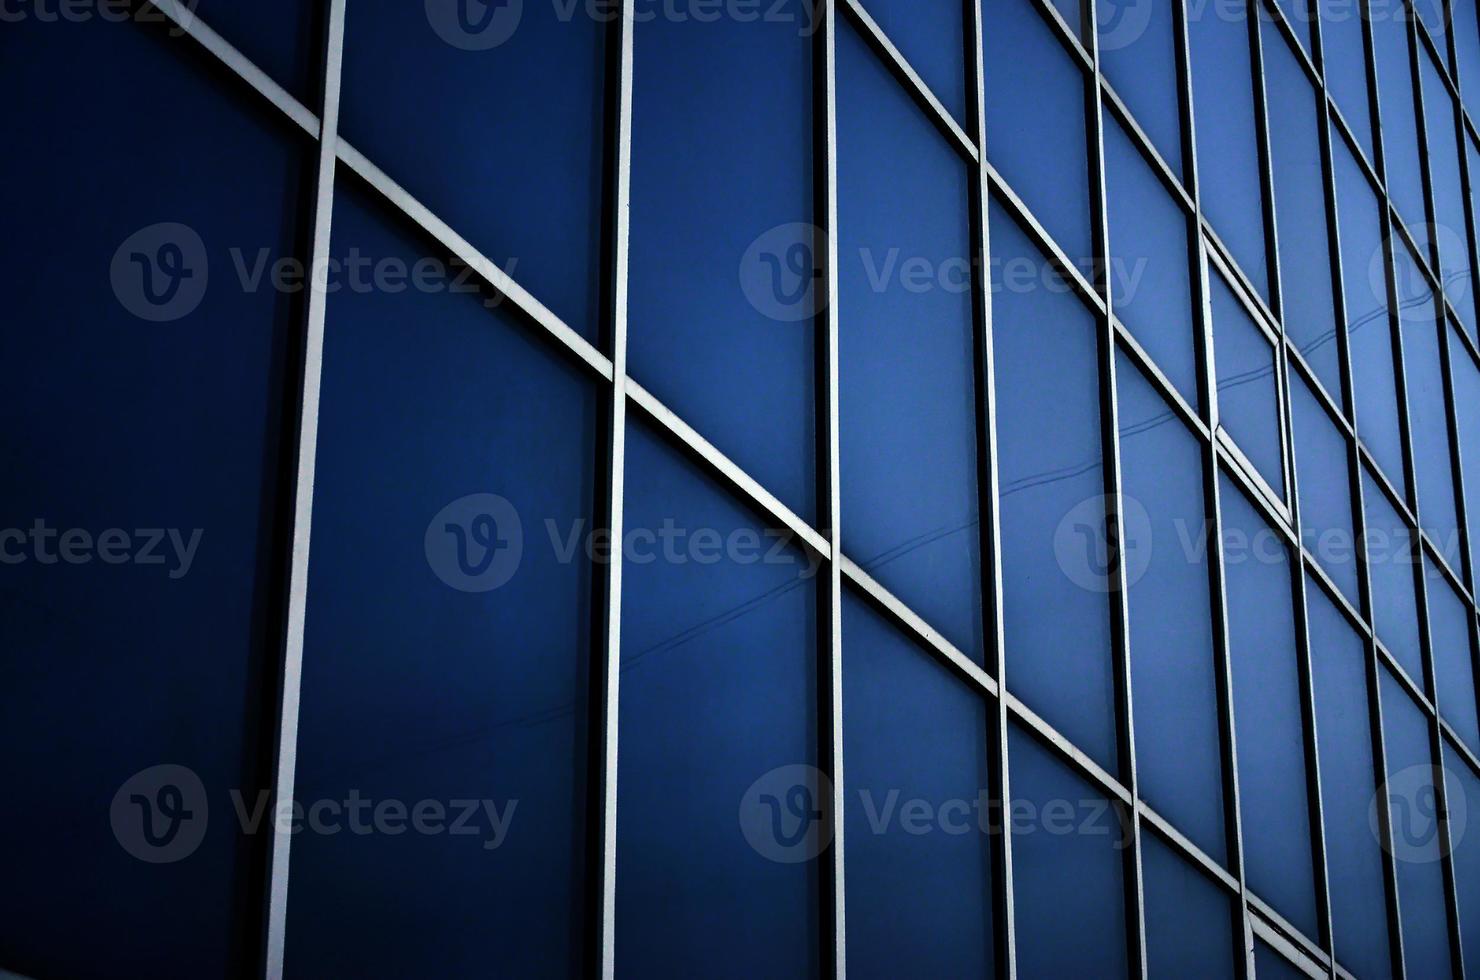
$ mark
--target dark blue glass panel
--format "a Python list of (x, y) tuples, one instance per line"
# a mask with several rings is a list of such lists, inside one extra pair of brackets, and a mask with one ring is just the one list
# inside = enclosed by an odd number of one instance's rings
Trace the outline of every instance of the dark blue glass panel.
[(1012, 802), (1006, 817), (1011, 823), (1014, 874), (1013, 883), (1018, 973), (1024, 977), (1124, 976), (1127, 964), (1123, 874), (1126, 843), (1119, 814), (1102, 795), (1077, 775), (1025, 730), (1014, 725), (1009, 731)]
[(1409, 976), (1438, 977), (1451, 975), (1445, 894), (1441, 859), (1447, 844), (1438, 815), (1438, 772), (1431, 751), (1427, 718), (1398, 682), (1384, 669), (1381, 674), (1385, 745), (1389, 775), (1383, 788), (1391, 819), (1403, 938), (1404, 965)]
[[(350, 288), (333, 292), (328, 304), (296, 784), (298, 803), (338, 817), (343, 832), (306, 830), (294, 840), (286, 963), (294, 975), (468, 973), (493, 960), (514, 972), (564, 974), (579, 970), (583, 912), (591, 565), (580, 545), (590, 526), (595, 482), (597, 387), (505, 312), (487, 310), (480, 296)], [(345, 189), (336, 202), (333, 254), (414, 265), (425, 258), (419, 243)], [(373, 814), (398, 803), (409, 813), (444, 814), (434, 831), (405, 822), (368, 835), (354, 831), (352, 802), (361, 796)]]
[[(1322, 40), (1326, 82), (1343, 118), (1354, 133), (1364, 155), (1370, 160), (1375, 160), (1364, 36), (1364, 20), (1357, 5), (1343, 0), (1316, 0), (1322, 24)], [(1333, 140), (1339, 139), (1333, 129)]]
[[(1473, 528), (1480, 513), (1480, 373), (1461, 339), (1451, 331), (1448, 339), (1452, 380), (1454, 385), (1454, 412), (1458, 435), (1467, 514)], [(1471, 530), (1468, 540), (1472, 566), (1480, 570), (1480, 535)]]
[(1452, 828), (1457, 825), (1459, 808), (1463, 807), (1468, 832), (1454, 835), (1453, 855), (1460, 913), (1463, 957), (1466, 963), (1480, 961), (1480, 835), (1474, 832), (1473, 821), (1480, 818), (1480, 778), (1457, 753), (1451, 744), (1446, 743), (1444, 761), (1447, 796)]
[(1225, 860), (1219, 719), (1209, 591), (1208, 530), (1203, 503), (1203, 468), (1199, 443), (1125, 355), (1116, 357), (1124, 501), (1121, 541), (1125, 550), (1129, 601), (1131, 673), (1135, 707), (1137, 765), (1142, 795), (1209, 855)]
[(993, 207), (989, 221), (995, 267), (992, 302), (996, 381), (1005, 631), (1012, 690), (1109, 770), (1116, 767), (1115, 683), (1112, 668), (1101, 454), (1096, 325), (1088, 309), (1057, 279), (1018, 225), (1001, 208)]
[(976, 124), (967, 117), (965, 53), (967, 49), (964, 39), (963, 5), (955, 0), (864, 0), (862, 5), (949, 112), (969, 130)]
[(1269, 296), (1268, 273), (1266, 264), (1258, 134), (1255, 125), (1255, 90), (1251, 65), (1251, 45), (1246, 0), (1229, 0), (1188, 18), (1196, 131), (1196, 142), (1202, 209), (1244, 273), (1267, 301)]
[(1226, 476), (1220, 475), (1229, 641), (1247, 879), (1251, 888), (1309, 936), (1318, 934), (1313, 877), (1297, 647), (1288, 552), (1281, 537), (1265, 523), (1239, 489)]
[(1198, 392), (1186, 217), (1122, 127), (1107, 115), (1104, 135), (1111, 261), (1109, 271), (1111, 294), (1117, 314), (1190, 403), (1198, 404)]
[(472, 4), (471, 0), (438, 0), (427, 3), (377, 3), (360, 5), (346, 16), (340, 132), (370, 159), (585, 338), (596, 340), (600, 320), (601, 214), (605, 168), (602, 157), (606, 18), (589, 16), (583, 4), (567, 17), (563, 3)]
[(844, 30), (839, 39), (838, 146), (840, 336), (839, 340), (841, 493), (845, 547), (870, 573), (968, 653), (981, 655), (979, 532), (977, 517), (973, 324), (970, 303), (969, 173), (959, 157), (856, 34)]
[(1441, 330), (1434, 295), (1418, 270), (1416, 260), (1405, 246), (1397, 248), (1395, 256), (1400, 296), (1399, 312), (1403, 342), (1407, 403), (1420, 517), (1423, 527), (1435, 541), (1449, 545), (1448, 558), (1457, 562), (1459, 556), (1458, 523), (1448, 431), (1448, 416), (1439, 343)]
[(1169, 0), (1147, 0), (1137, 3), (1118, 3), (1111, 0), (1099, 0), (1098, 13), (1099, 42), (1102, 71), (1175, 174), (1182, 174), (1179, 92), (1180, 83), (1176, 67), (1177, 36), (1174, 32), (1173, 5)]
[(1457, 312), (1468, 333), (1474, 337), (1480, 319), (1477, 315), (1460, 168), (1460, 152), (1456, 137), (1455, 106), (1432, 59), (1426, 51), (1421, 60), (1429, 170), (1434, 195), (1435, 221), (1432, 234), (1439, 251), (1442, 291)]
[(322, 65), (323, 50), (322, 21), (326, 6), (313, 0), (257, 0), (249, 4), (224, 0), (195, 0), (183, 5), (194, 10), (195, 15), (245, 55), (317, 115), (321, 111)]
[(1452, 15), (1452, 27), (1458, 59), (1458, 76), (1463, 104), (1472, 117), (1480, 117), (1480, 15), (1475, 4), (1455, 3), (1451, 5)]
[(1370, 18), (1377, 75), (1387, 189), (1402, 219), (1426, 255), (1429, 242), (1415, 108), (1415, 93), (1411, 71), (1407, 16), (1396, 4), (1382, 8)]
[(1301, 376), (1292, 370), (1289, 376), (1296, 471), (1298, 480), (1301, 529), (1304, 546), (1313, 554), (1351, 602), (1358, 604), (1357, 554), (1347, 441)]
[(1367, 650), (1361, 638), (1315, 580), (1307, 576), (1306, 588), (1323, 808), (1335, 947), (1338, 961), (1361, 976), (1385, 977), (1390, 974), (1383, 857), (1369, 817), (1375, 788), (1366, 668)]
[(1388, 321), (1386, 274), (1383, 267), (1381, 229), (1377, 199), (1347, 145), (1333, 135), (1332, 141), (1339, 208), (1339, 225), (1347, 324), (1359, 435), (1382, 466), (1388, 478), (1401, 488), (1406, 486), (1399, 429), (1392, 339)]
[(905, 639), (852, 592), (844, 592), (844, 635), (847, 663), (843, 678), (846, 785), (847, 896), (850, 973), (879, 977), (928, 976), (990, 976), (994, 972), (989, 835), (997, 818), (989, 804), (987, 773), (987, 702), (915, 645)]
[[(625, 516), (629, 551), (624, 569), (617, 863), (617, 971), (631, 976), (808, 976), (820, 969), (818, 855), (827, 844), (818, 815), (823, 793), (816, 766), (816, 570), (798, 550), (774, 548), (775, 537), (759, 528), (752, 514), (641, 425), (629, 427)], [(689, 530), (680, 546), (653, 542), (668, 526)]]
[[(1087, 269), (1095, 252), (1091, 241), (1090, 206), (1086, 143), (1087, 113), (1084, 76), (1029, 0), (1006, 0), (992, 5), (984, 32), (985, 104), (988, 158), (1072, 261)], [(1053, 147), (1053, 153), (1043, 153), (1043, 147)]]
[(1405, 523), (1370, 473), (1363, 472), (1363, 486), (1366, 522), (1365, 541), (1372, 590), (1374, 626), (1382, 643), (1397, 659), (1415, 682), (1422, 683), (1423, 676), (1415, 589), (1416, 564), (1420, 560), (1417, 541), (1412, 529)]
[(1477, 716), (1476, 688), (1471, 645), (1470, 614), (1464, 601), (1429, 559), (1424, 559), (1429, 618), (1428, 622), (1441, 714), (1475, 752), (1480, 752), (1480, 720)]
[(1284, 472), (1274, 348), (1219, 272), (1209, 269), (1210, 301), (1215, 345), (1219, 424), (1231, 434), (1239, 447), (1278, 496), (1284, 498)]
[(1256, 937), (1255, 942), (1255, 969), (1257, 977), (1261, 980), (1303, 980), (1308, 976), (1272, 947)]
[(1315, 91), (1280, 32), (1266, 27), (1264, 34), (1265, 67), (1268, 89), (1279, 94), (1268, 101), (1284, 323), (1285, 331), (1311, 365), (1324, 388), (1339, 402), (1344, 389), (1336, 333), (1333, 274)]
[(1211, 980), (1236, 978), (1233, 917), (1229, 899), (1219, 886), (1152, 833), (1143, 831), (1141, 855), (1145, 902), (1145, 921), (1148, 977), (1156, 978), (1206, 977)]
[(0, 27), (0, 82), (13, 94), (0, 109), (13, 149), (0, 157), (7, 291), (0, 354), (8, 374), (0, 397), (0, 721), (5, 801), (0, 810), (0, 964), (26, 976), (224, 976), (253, 971), (259, 939), (252, 895), (264, 839), (239, 833), (230, 793), (256, 799), (266, 769), (273, 665), (277, 661), (287, 509), (283, 496), (289, 351), (301, 324), (302, 295), (251, 286), (236, 275), (234, 262), (298, 258), (300, 221), (312, 183), (312, 151), (286, 121), (240, 86), (204, 73), (195, 43), (150, 25), (108, 23), (87, 6), (86, 22), (25, 21)]
[(814, 314), (819, 296), (812, 213), (810, 84), (811, 60), (803, 3), (795, 0), (749, 22), (699, 20), (697, 7), (682, 19), (656, 15), (640, 19), (635, 29), (632, 158), (629, 373), (805, 520), (815, 517)]

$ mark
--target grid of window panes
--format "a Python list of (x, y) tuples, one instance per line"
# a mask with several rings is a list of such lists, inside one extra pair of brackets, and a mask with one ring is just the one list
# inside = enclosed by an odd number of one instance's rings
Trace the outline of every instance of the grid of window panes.
[[(1480, 19), (1471, 0), (785, 0), (763, 3), (198, 2), (88, 17), (18, 17), (0, 32), (13, 149), (3, 167), (14, 320), (4, 334), (6, 459), (0, 526), (205, 528), (194, 569), (177, 577), (0, 550), (8, 690), (6, 783), (26, 807), (4, 808), (0, 967), (31, 975), (386, 974), (858, 975), (1457, 976), (1480, 974), (1480, 620), (1480, 306), (1472, 273), (1480, 234)], [(132, 772), (183, 765), (202, 781), (213, 822), (185, 859), (138, 859), (106, 815)], [(360, 831), (245, 832), (251, 802), (285, 779), (296, 801), (388, 801), (449, 811), (439, 830)], [(186, 262), (178, 226), (212, 268), (198, 308), (150, 323), (118, 289), (119, 261)], [(301, 275), (315, 241), (327, 241), (333, 283)], [(464, 802), (472, 838), (447, 830)]]

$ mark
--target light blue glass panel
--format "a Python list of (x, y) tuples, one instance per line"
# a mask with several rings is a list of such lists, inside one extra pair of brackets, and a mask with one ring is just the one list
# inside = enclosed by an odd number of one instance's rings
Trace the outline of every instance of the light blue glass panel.
[(1451, 329), (1448, 338), (1452, 379), (1454, 386), (1454, 413), (1460, 447), (1466, 511), (1470, 528), (1468, 539), (1472, 567), (1480, 569), (1480, 531), (1480, 485), (1480, 371), (1460, 337)]
[(1175, 32), (1172, 0), (1142, 0), (1132, 3), (1098, 0), (1099, 47), (1102, 71), (1175, 174), (1182, 175), (1179, 85), (1176, 54), (1180, 38)]
[(1385, 5), (1370, 18), (1378, 85), (1383, 149), (1387, 188), (1400, 215), (1422, 250), (1427, 254), (1430, 239), (1426, 213), (1415, 102), (1415, 92), (1410, 61), (1411, 52), (1406, 10), (1394, 5)]
[(1327, 85), (1343, 118), (1354, 133), (1364, 155), (1370, 160), (1375, 159), (1368, 85), (1368, 74), (1364, 38), (1364, 20), (1357, 5), (1345, 0), (1314, 0), (1319, 9)]
[(1231, 980), (1239, 974), (1235, 967), (1234, 925), (1235, 919), (1227, 892), (1153, 833), (1143, 830), (1141, 859), (1144, 886), (1147, 974), (1153, 978), (1176, 978), (1192, 976)]
[(964, 39), (963, 12), (972, 9), (955, 0), (863, 0), (862, 5), (935, 95), (960, 124), (970, 129), (975, 122), (968, 119), (966, 105), (966, 45)]
[(1450, 743), (1445, 743), (1444, 762), (1448, 804), (1452, 818), (1452, 827), (1457, 821), (1457, 814), (1462, 806), (1468, 831), (1455, 835), (1453, 857), (1455, 865), (1461, 926), (1462, 952), (1466, 963), (1480, 961), (1480, 834), (1475, 833), (1473, 821), (1480, 819), (1480, 778)]
[(1215, 269), (1209, 269), (1211, 308), (1215, 348), (1219, 424), (1233, 436), (1235, 442), (1278, 496), (1284, 498), (1284, 472), (1279, 403), (1279, 388), (1275, 362), (1275, 349), (1231, 288)]
[(1424, 559), (1429, 618), (1428, 623), (1441, 714), (1473, 750), (1480, 753), (1480, 719), (1477, 715), (1477, 705), (1471, 631), (1471, 614), (1463, 599), (1429, 559)]
[(1359, 604), (1357, 565), (1358, 557), (1353, 508), (1347, 440), (1299, 373), (1291, 371), (1289, 380), (1303, 547), (1311, 552), (1351, 602)]
[(1434, 196), (1435, 218), (1433, 237), (1438, 249), (1443, 294), (1454, 307), (1470, 335), (1474, 336), (1480, 319), (1477, 315), (1471, 258), (1460, 169), (1460, 150), (1456, 135), (1455, 104), (1441, 78), (1438, 69), (1426, 50), (1420, 61), (1428, 150), (1429, 173)]

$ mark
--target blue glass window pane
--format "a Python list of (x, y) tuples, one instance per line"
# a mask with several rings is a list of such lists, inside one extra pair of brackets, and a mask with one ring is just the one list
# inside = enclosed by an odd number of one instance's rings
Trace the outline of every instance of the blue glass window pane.
[(1455, 105), (1432, 59), (1426, 51), (1420, 61), (1423, 79), (1429, 171), (1433, 189), (1436, 216), (1433, 234), (1439, 253), (1442, 287), (1444, 295), (1454, 307), (1470, 335), (1474, 336), (1480, 319), (1477, 314), (1464, 208), (1464, 194), (1460, 171), (1459, 145), (1456, 138)]
[(1017, 962), (1018, 973), (1024, 977), (1125, 976), (1127, 965), (1123, 865), (1125, 854), (1121, 817), (1101, 794), (1067, 767), (1027, 731), (1014, 725), (1009, 730), (1008, 746), (1013, 797), (1006, 819), (1011, 821)]
[(994, 817), (987, 792), (987, 703), (921, 649), (905, 639), (852, 592), (844, 592), (844, 635), (847, 663), (843, 678), (846, 785), (847, 896), (850, 971), (877, 977), (991, 975), (994, 968), (991, 907), (990, 848)]
[(1458, 58), (1458, 77), (1463, 104), (1471, 117), (1480, 117), (1480, 8), (1471, 3), (1452, 3), (1451, 7), (1453, 32)]
[(1173, 5), (1169, 0), (1147, 0), (1143, 3), (1118, 3), (1111, 0), (1098, 0), (1099, 48), (1103, 72), (1174, 173), (1182, 174), (1179, 92), (1180, 83), (1176, 68), (1177, 37), (1174, 32)]
[(1304, 980), (1308, 975), (1293, 964), (1280, 953), (1263, 941), (1255, 938), (1255, 972), (1259, 980)]
[(839, 39), (838, 142), (839, 146), (840, 440), (843, 537), (847, 553), (964, 651), (980, 656), (980, 533), (977, 515), (974, 376), (976, 370), (970, 290), (969, 170), (856, 34), (844, 30)]
[(995, 205), (989, 217), (995, 277), (992, 292), (1006, 646), (1013, 691), (1109, 770), (1116, 766), (1115, 683), (1111, 660), (1109, 578), (1105, 550), (1096, 324), (1087, 307), (1059, 280), (1016, 223)]
[[(260, 939), (248, 891), (258, 879), (262, 840), (237, 832), (230, 792), (255, 800), (270, 762), (262, 724), (273, 702), (269, 681), (278, 658), (280, 561), (289, 516), (280, 493), (287, 442), (288, 352), (301, 324), (302, 296), (244, 283), (233, 263), (302, 259), (299, 221), (312, 190), (312, 149), (286, 120), (237, 85), (202, 73), (195, 43), (151, 25), (113, 24), (86, 6), (87, 22), (22, 21), (0, 28), (0, 82), (13, 94), (0, 110), (13, 150), (0, 156), (7, 289), (0, 359), (8, 368), (0, 399), (0, 710), (5, 802), (0, 808), (0, 962), (27, 976), (224, 976), (251, 970)], [(165, 813), (177, 798), (183, 810), (173, 836)]]
[(1219, 886), (1152, 833), (1143, 831), (1141, 856), (1144, 888), (1147, 972), (1153, 978), (1207, 977), (1211, 980), (1236, 978), (1233, 916), (1229, 899)]
[[(1306, 0), (1278, 0), (1278, 6), (1285, 19), (1291, 26), (1302, 48), (1309, 55), (1312, 51), (1311, 28), (1312, 12)], [(1261, 12), (1261, 21), (1267, 20), (1262, 11)], [(1281, 91), (1272, 87), (1271, 91)]]
[(351, 143), (581, 335), (595, 341), (601, 317), (599, 283), (602, 271), (603, 129), (604, 17), (561, 16), (562, 3), (471, 4), (447, 3), (377, 3), (360, 5), (346, 18), (340, 132)]
[(1248, 278), (1267, 302), (1269, 290), (1265, 250), (1258, 136), (1255, 124), (1255, 89), (1251, 64), (1251, 41), (1245, 0), (1232, 0), (1188, 18), (1198, 166), (1203, 211)]
[(1306, 590), (1325, 834), (1335, 947), (1338, 961), (1361, 976), (1385, 977), (1390, 975), (1383, 855), (1369, 819), (1375, 787), (1366, 667), (1367, 651), (1363, 641), (1314, 578), (1307, 577)]
[(1289, 377), (1295, 457), (1299, 491), (1300, 517), (1304, 545), (1316, 558), (1351, 602), (1359, 603), (1356, 543), (1347, 440), (1299, 373), (1291, 371)]
[(1264, 30), (1265, 69), (1269, 91), (1280, 93), (1268, 103), (1285, 331), (1315, 371), (1320, 382), (1339, 403), (1344, 389), (1336, 333), (1333, 274), (1315, 91), (1303, 69), (1278, 30)]
[(1220, 474), (1229, 640), (1247, 879), (1251, 888), (1309, 936), (1318, 934), (1315, 904), (1299, 678), (1289, 555), (1280, 535), (1268, 526), (1228, 477)]
[(1415, 681), (1421, 683), (1423, 676), (1415, 589), (1416, 564), (1419, 560), (1418, 542), (1412, 530), (1401, 518), (1372, 475), (1364, 470), (1363, 483), (1366, 522), (1365, 541), (1372, 592), (1374, 625), (1379, 639)]
[(1406, 8), (1392, 6), (1370, 17), (1377, 75), (1387, 189), (1401, 217), (1424, 253), (1428, 253), (1429, 242), (1415, 108), (1415, 93), (1411, 70)]
[(801, 28), (807, 15), (799, 0), (751, 21), (715, 23), (697, 16), (638, 18), (634, 38), (633, 111), (629, 309), (629, 373), (796, 513), (810, 521), (816, 514), (814, 318), (819, 293), (812, 210), (811, 113), (805, 97), (811, 86), (810, 42)]
[[(1326, 81), (1344, 120), (1352, 130), (1367, 160), (1375, 159), (1371, 122), (1367, 67), (1364, 39), (1364, 20), (1357, 6), (1345, 0), (1314, 0), (1318, 7), (1322, 26), (1322, 39)], [(1333, 130), (1333, 140), (1339, 139)]]
[(1452, 827), (1457, 827), (1459, 810), (1462, 806), (1467, 825), (1471, 828), (1468, 832), (1454, 835), (1453, 853), (1461, 923), (1462, 953), (1466, 963), (1480, 961), (1480, 835), (1474, 832), (1472, 821), (1480, 817), (1480, 778), (1458, 754), (1452, 746), (1446, 743), (1444, 761), (1447, 795)]
[(863, 0), (863, 6), (889, 39), (895, 45), (941, 103), (963, 125), (967, 125), (966, 77), (963, 5), (953, 0)]
[(1107, 115), (1104, 134), (1111, 260), (1108, 276), (1116, 313), (1190, 403), (1198, 404), (1197, 365), (1189, 273), (1188, 228), (1186, 216), (1120, 125)]
[[(1086, 13), (1081, 4), (1081, 0), (1049, 0), (1050, 4), (1058, 13), (1063, 20), (1070, 33), (1077, 37), (1082, 37), (1085, 31), (1084, 20)], [(984, 7), (984, 12), (988, 9)]]
[(1134, 695), (1138, 773), (1142, 795), (1209, 855), (1226, 860), (1217, 687), (1211, 619), (1207, 523), (1205, 519), (1203, 470), (1200, 444), (1125, 355), (1117, 354), (1117, 375), (1124, 503), (1121, 539), (1126, 554), (1132, 685)]
[(1389, 773), (1383, 791), (1388, 802), (1392, 830), (1402, 928), (1405, 967), (1410, 976), (1438, 977), (1451, 975), (1447, 925), (1448, 921), (1441, 858), (1447, 846), (1438, 813), (1435, 761), (1431, 753), (1427, 718), (1386, 669), (1381, 672), (1385, 748)]
[(1446, 15), (1444, 0), (1413, 0), (1413, 6), (1416, 11), (1421, 22), (1442, 49), (1445, 42), (1444, 36), (1448, 29), (1448, 19)]
[[(348, 822), (357, 796), (377, 809), (399, 800), (409, 812), (444, 813), (443, 832), (419, 832), (414, 823), (375, 834), (304, 832), (294, 840), (286, 963), (295, 975), (467, 973), (493, 960), (516, 972), (579, 969), (582, 937), (591, 567), (583, 552), (562, 553), (567, 537), (587, 533), (594, 499), (597, 387), (503, 310), (490, 311), (480, 296), (347, 288), (330, 295), (327, 314), (296, 789), (303, 807), (344, 805)], [(412, 266), (425, 259), (419, 243), (343, 188), (336, 204), (333, 254), (343, 262), (353, 253)]]
[(1231, 434), (1239, 447), (1278, 496), (1284, 498), (1284, 472), (1274, 348), (1219, 272), (1209, 269), (1210, 299), (1215, 345), (1219, 424)]
[[(796, 549), (774, 550), (775, 533), (762, 530), (750, 512), (641, 425), (628, 427), (625, 516), (629, 551), (624, 567), (617, 863), (617, 972), (634, 976), (804, 976), (819, 972), (818, 855), (826, 847), (819, 815), (822, 790), (816, 769), (816, 568)], [(672, 547), (659, 538), (667, 526), (689, 531)]]
[(1420, 517), (1424, 528), (1436, 542), (1450, 544), (1450, 558), (1458, 560), (1458, 523), (1448, 431), (1449, 412), (1446, 404), (1440, 346), (1440, 325), (1434, 296), (1418, 269), (1416, 260), (1404, 245), (1395, 251), (1400, 296), (1399, 313), (1403, 338), (1409, 420)]
[(194, 0), (185, 5), (202, 22), (208, 25), (317, 115), (321, 108), (320, 102), (323, 47), (322, 26), (324, 5), (310, 0), (257, 0), (249, 4), (224, 0)]
[[(988, 158), (1072, 261), (1087, 269), (1096, 250), (1092, 247), (1086, 133), (1087, 110), (1084, 75), (1029, 0), (1004, 0), (993, 5), (984, 33), (985, 111)], [(1053, 147), (1053, 153), (1043, 153), (1043, 147)]]
[[(1451, 374), (1454, 387), (1454, 412), (1458, 435), (1467, 514), (1473, 528), (1480, 513), (1480, 372), (1461, 339), (1451, 331), (1449, 339)], [(1468, 538), (1472, 566), (1480, 570), (1480, 534), (1471, 531)]]
[(1480, 720), (1478, 716), (1470, 623), (1471, 616), (1464, 601), (1432, 562), (1424, 559), (1429, 618), (1428, 622), (1441, 714), (1473, 750), (1480, 753)]
[(1347, 324), (1359, 436), (1380, 463), (1389, 479), (1406, 489), (1398, 421), (1393, 349), (1388, 317), (1386, 277), (1382, 259), (1382, 236), (1377, 199), (1348, 147), (1333, 132), (1332, 141), (1339, 208), (1339, 225)]

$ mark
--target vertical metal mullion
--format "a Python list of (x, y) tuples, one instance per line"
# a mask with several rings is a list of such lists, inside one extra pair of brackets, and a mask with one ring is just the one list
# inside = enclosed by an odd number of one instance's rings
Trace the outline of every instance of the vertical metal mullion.
[(819, 260), (827, 290), (820, 311), (819, 433), (824, 455), (819, 466), (820, 511), (829, 548), (825, 563), (821, 618), (819, 760), (833, 787), (826, 815), (832, 843), (825, 853), (823, 928), (828, 940), (824, 955), (824, 971), (839, 980), (846, 976), (845, 799), (842, 719), (841, 524), (839, 414), (839, 297), (837, 243), (837, 14), (835, 0), (820, 0), (818, 29), (814, 36), (814, 210), (821, 235)]
[(1097, 343), (1101, 409), (1100, 415), (1106, 509), (1105, 526), (1108, 553), (1114, 569), (1110, 592), (1113, 656), (1118, 706), (1117, 752), (1121, 774), (1132, 798), (1121, 821), (1130, 838), (1124, 853), (1124, 885), (1129, 974), (1146, 977), (1145, 905), (1141, 853), (1141, 838), (1129, 632), (1128, 588), (1122, 552), (1123, 484), (1120, 462), (1118, 401), (1116, 379), (1116, 347), (1111, 290), (1108, 206), (1104, 138), (1104, 105), (1096, 4), (1082, 4), (1084, 30), (1091, 54), (1093, 74), (1086, 80), (1092, 98), (1087, 119), (1094, 246), (1096, 287), (1106, 296), (1106, 310), (1101, 320)]
[(967, 63), (973, 66), (973, 82), (968, 87), (969, 114), (974, 123), (978, 158), (972, 198), (972, 225), (976, 287), (973, 291), (975, 350), (977, 373), (976, 410), (978, 497), (981, 554), (986, 578), (983, 589), (983, 630), (988, 640), (988, 666), (998, 683), (998, 694), (991, 708), (994, 715), (988, 742), (990, 778), (1005, 815), (999, 832), (992, 836), (996, 976), (1007, 978), (1016, 977), (1016, 956), (1011, 821), (1005, 818), (1011, 806), (1006, 689), (1006, 650), (1002, 577), (999, 495), (1000, 486), (995, 422), (997, 417), (991, 292), (990, 187), (985, 110), (986, 77), (983, 0), (964, 0), (963, 13), (971, 29), (966, 31)]
[[(1267, 272), (1270, 283), (1270, 307), (1277, 317), (1280, 342), (1275, 348), (1278, 409), (1284, 470), (1284, 486), (1297, 546), (1291, 559), (1291, 585), (1294, 608), (1309, 826), (1318, 921), (1321, 934), (1317, 938), (1329, 954), (1334, 949), (1329, 875), (1312, 660), (1307, 614), (1305, 573), (1299, 550), (1303, 540), (1300, 519), (1289, 376), (1288, 347), (1279, 256), (1277, 210), (1274, 187), (1273, 156), (1269, 127), (1260, 17), (1256, 13), (1248, 18), (1255, 91), (1255, 120), (1261, 164), (1261, 190), (1264, 197)], [(1334, 954), (1330, 970), (1335, 977)], [(1287, 43), (1279, 35), (1274, 43)]]
[(619, 712), (624, 516), (629, 241), (634, 9), (632, 0), (623, 0), (616, 29), (614, 124), (609, 131), (614, 144), (608, 157), (612, 187), (607, 224), (610, 236), (610, 328), (612, 367), (611, 400), (604, 458), (608, 468), (604, 519), (612, 544), (606, 566), (601, 658), (597, 667), (593, 705), (599, 733), (600, 756), (596, 785), (599, 799), (596, 868), (597, 877), (596, 968), (603, 980), (613, 980), (615, 973), (615, 928)]
[(1185, 181), (1194, 204), (1190, 278), (1199, 328), (1197, 340), (1202, 366), (1200, 386), (1210, 437), (1202, 446), (1205, 520), (1211, 521), (1208, 556), (1221, 750), (1220, 757), (1223, 788), (1223, 813), (1229, 860), (1238, 883), (1239, 894), (1230, 925), (1236, 938), (1235, 948), (1242, 952), (1236, 963), (1238, 976), (1251, 977), (1255, 974), (1253, 934), (1245, 869), (1235, 718), (1233, 707), (1232, 675), (1223, 553), (1220, 475), (1216, 433), (1219, 423), (1216, 393), (1216, 367), (1207, 276), (1207, 245), (1201, 231), (1200, 182), (1197, 159), (1188, 13), (1188, 0), (1174, 3)]
[[(319, 406), (330, 255), (346, 0), (328, 0), (328, 17), (323, 68), (321, 125), (319, 130), (312, 249), (299, 404), (287, 617), (282, 640), (282, 668), (279, 684), (278, 730), (273, 779), (275, 808), (292, 799), (294, 793), (315, 472)], [(273, 820), (270, 842), (266, 925), (264, 930), (263, 973), (268, 980), (277, 980), (283, 974), (291, 833), (286, 821)]]

